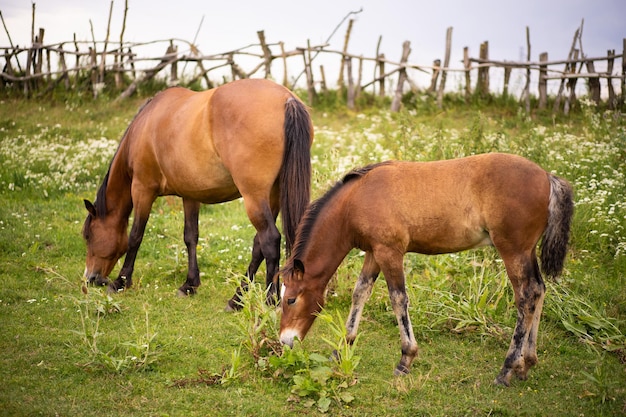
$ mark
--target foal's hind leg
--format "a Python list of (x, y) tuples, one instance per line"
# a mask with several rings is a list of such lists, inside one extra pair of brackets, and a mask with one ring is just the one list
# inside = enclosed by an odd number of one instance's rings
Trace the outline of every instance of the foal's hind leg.
[(376, 262), (371, 252), (367, 252), (365, 256), (363, 267), (354, 289), (352, 297), (352, 301), (351, 310), (346, 323), (347, 336), (346, 337), (348, 343), (352, 344), (356, 338), (359, 324), (365, 302), (370, 298), (374, 284), (380, 272), (380, 268)]
[(522, 259), (518, 257), (503, 258), (514, 292), (517, 309), (517, 321), (513, 336), (502, 368), (494, 383), (508, 386), (513, 374), (522, 379), (526, 379), (529, 369), (537, 363), (536, 344), (537, 333), (545, 294), (545, 286), (540, 274), (534, 253)]
[(408, 374), (411, 364), (418, 353), (418, 346), (414, 336), (410, 318), (408, 312), (408, 305), (409, 301), (405, 286), (405, 278), (403, 268), (403, 254), (392, 248), (382, 248), (375, 252), (376, 261), (381, 267), (387, 283), (391, 304), (397, 319), (401, 340), (401, 349), (402, 355), (400, 361), (394, 371), (394, 375), (401, 375)]

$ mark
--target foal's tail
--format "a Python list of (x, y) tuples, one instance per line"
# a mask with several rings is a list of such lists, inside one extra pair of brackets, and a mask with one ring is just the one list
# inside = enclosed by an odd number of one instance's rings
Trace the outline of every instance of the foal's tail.
[(566, 254), (569, 237), (571, 220), (573, 215), (574, 208), (572, 187), (567, 181), (551, 174), (548, 175), (551, 187), (549, 203), (549, 210), (548, 223), (544, 233), (541, 250), (541, 266), (543, 273), (552, 278), (557, 277), (562, 271)]
[(290, 97), (285, 104), (285, 114), (284, 127), (285, 145), (280, 176), (280, 205), (283, 233), (285, 237), (287, 256), (289, 256), (294, 242), (297, 226), (310, 201), (311, 175), (311, 160), (310, 149), (313, 132), (312, 122), (309, 114), (304, 104), (296, 98)]

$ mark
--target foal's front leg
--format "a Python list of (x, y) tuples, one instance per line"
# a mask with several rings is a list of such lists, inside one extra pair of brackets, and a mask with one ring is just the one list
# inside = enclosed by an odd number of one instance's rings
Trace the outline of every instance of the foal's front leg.
[(347, 336), (346, 337), (347, 342), (351, 344), (355, 341), (365, 302), (370, 298), (374, 284), (380, 272), (380, 268), (375, 261), (371, 252), (367, 252), (365, 256), (363, 267), (354, 289), (352, 296), (352, 301), (351, 310), (346, 323)]

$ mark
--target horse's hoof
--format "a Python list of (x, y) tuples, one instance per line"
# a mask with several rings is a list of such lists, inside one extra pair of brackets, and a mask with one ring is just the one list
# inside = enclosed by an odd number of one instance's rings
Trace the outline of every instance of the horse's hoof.
[(196, 294), (196, 289), (192, 287), (186, 288), (182, 287), (178, 289), (177, 294), (178, 297), (182, 297), (183, 298), (188, 296), (192, 296)]
[(124, 288), (119, 289), (113, 284), (109, 284), (107, 287), (107, 293), (110, 294), (115, 294), (120, 292), (124, 290)]
[(399, 364), (395, 369), (394, 372), (394, 376), (403, 376), (407, 375), (410, 371), (409, 368), (403, 365)]
[(236, 302), (231, 299), (232, 300), (229, 300), (224, 310), (226, 312), (233, 312), (241, 310), (243, 306), (240, 304)]

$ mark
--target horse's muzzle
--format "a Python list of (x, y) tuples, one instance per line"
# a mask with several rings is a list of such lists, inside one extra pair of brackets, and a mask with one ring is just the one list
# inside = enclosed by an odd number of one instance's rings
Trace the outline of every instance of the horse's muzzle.
[(87, 283), (93, 285), (101, 286), (105, 286), (109, 284), (109, 278), (105, 277), (98, 273), (91, 273), (86, 270), (85, 269), (84, 277)]
[(280, 332), (280, 342), (284, 345), (288, 345), (289, 347), (293, 347), (294, 341), (296, 337), (300, 338), (297, 331), (292, 329), (286, 329)]

